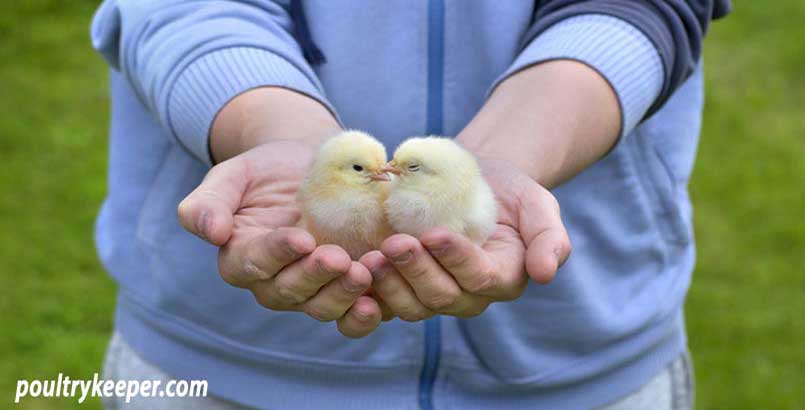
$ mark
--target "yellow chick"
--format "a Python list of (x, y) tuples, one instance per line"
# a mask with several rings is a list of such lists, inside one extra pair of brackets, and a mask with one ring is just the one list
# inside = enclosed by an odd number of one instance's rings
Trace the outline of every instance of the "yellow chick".
[(346, 131), (326, 141), (314, 157), (310, 168), (298, 191), (298, 198), (301, 205), (302, 215), (300, 225), (308, 230), (319, 244), (333, 244), (343, 247), (354, 261), (367, 252), (378, 248), (383, 239), (390, 235), (390, 229), (384, 217), (383, 203), (387, 196), (389, 175), (382, 170), (388, 158), (384, 146), (370, 135), (357, 131)]
[(419, 237), (426, 230), (436, 227), (446, 227), (452, 231), (464, 235), (477, 244), (482, 244), (495, 231), (497, 216), (497, 204), (493, 192), (484, 179), (474, 156), (451, 139), (436, 137), (418, 137), (406, 140), (396, 151), (384, 170), (397, 175), (391, 185), (391, 190), (384, 206), (389, 223), (395, 231)]

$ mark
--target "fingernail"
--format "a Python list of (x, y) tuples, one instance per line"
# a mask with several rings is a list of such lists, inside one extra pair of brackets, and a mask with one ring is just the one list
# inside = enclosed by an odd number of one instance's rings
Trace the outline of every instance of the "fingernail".
[(318, 269), (326, 274), (331, 275), (337, 273), (337, 272), (327, 267), (320, 261), (316, 261), (317, 270)]
[(406, 252), (391, 257), (392, 261), (396, 263), (405, 263), (409, 262), (412, 257), (412, 253), (410, 251), (406, 251)]
[(562, 256), (563, 248), (560, 246), (558, 246), (554, 248), (553, 252), (556, 260), (557, 268), (558, 268), (562, 261)]
[(370, 270), (371, 276), (372, 274), (373, 281), (381, 281), (386, 275), (385, 271), (381, 268), (379, 266), (379, 268), (372, 270)]
[(441, 244), (440, 245), (436, 245), (428, 248), (431, 254), (435, 256), (439, 256), (445, 254), (449, 248), (449, 245)]
[(558, 246), (554, 248), (553, 253), (555, 257), (556, 268), (557, 270), (560, 266), (562, 261), (562, 257), (561, 252), (562, 254), (562, 248)]
[(298, 259), (301, 255), (290, 245), (285, 248), (286, 253), (290, 259), (294, 260)]
[(208, 238), (207, 228), (209, 223), (208, 218), (208, 214), (206, 210), (202, 210), (199, 216), (196, 227), (199, 235), (206, 239)]

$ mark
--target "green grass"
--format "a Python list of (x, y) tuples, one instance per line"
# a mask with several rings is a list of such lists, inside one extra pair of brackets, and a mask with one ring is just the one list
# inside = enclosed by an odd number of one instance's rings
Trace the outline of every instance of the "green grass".
[[(805, 409), (805, 284), (805, 91), (805, 56), (800, 39), (805, 38), (805, 4), (798, 0), (779, 0), (773, 3), (736, 1), (737, 11), (727, 19), (713, 25), (706, 44), (707, 102), (703, 137), (691, 187), (699, 249), (699, 260), (687, 308), (690, 342), (696, 365), (697, 409)], [(92, 223), (104, 195), (108, 115), (105, 65), (89, 46), (87, 29), (96, 1), (29, 0), (0, 2), (0, 187), (0, 288), (4, 289), (0, 301), (0, 403), (11, 403), (17, 379), (50, 378), (62, 372), (74, 378), (88, 378), (99, 369), (111, 327), (114, 287), (98, 263), (92, 245)], [(77, 407), (73, 399), (25, 399), (20, 409), (64, 409)], [(97, 399), (81, 408), (100, 408)]]
[(790, 0), (771, 3), (736, 1), (736, 12), (727, 19), (713, 25), (705, 50), (707, 89), (705, 121), (699, 155), (691, 185), (699, 258), (687, 307), (690, 343), (696, 365), (697, 403), (700, 409), (805, 409), (805, 275), (805, 95), (805, 56), (800, 39), (805, 38), (805, 2)]
[[(0, 167), (0, 287), (3, 291), (0, 300), (0, 407), (9, 408), (12, 403), (17, 379), (54, 378), (60, 371), (74, 378), (90, 378), (101, 366), (103, 353), (110, 333), (114, 300), (114, 285), (100, 267), (92, 246), (93, 221), (105, 193), (106, 138), (108, 103), (105, 66), (88, 45), (88, 25), (96, 2), (26, 1), (1, 2), (0, 14)], [(20, 402), (23, 409), (65, 409), (77, 406), (73, 400), (30, 399)], [(96, 401), (82, 407), (99, 409), (100, 403)]]

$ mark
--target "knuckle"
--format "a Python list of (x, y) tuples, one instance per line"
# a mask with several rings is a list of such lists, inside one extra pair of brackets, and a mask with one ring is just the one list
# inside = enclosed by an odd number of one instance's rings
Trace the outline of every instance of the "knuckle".
[(227, 248), (222, 248), (218, 256), (218, 268), (219, 276), (228, 284), (235, 287), (245, 288), (250, 282), (243, 277), (242, 270), (243, 270), (239, 263), (238, 259), (231, 253), (231, 249)]
[(235, 287), (243, 287), (243, 282), (242, 278), (239, 274), (234, 271), (226, 269), (220, 268), (219, 273), (220, 277), (228, 284)]
[(468, 307), (460, 312), (457, 312), (455, 316), (462, 318), (469, 318), (476, 317), (480, 315), (485, 311), (488, 306), (488, 303), (484, 303), (482, 304), (473, 304)]
[(313, 267), (307, 269), (303, 269), (301, 273), (302, 280), (308, 283), (320, 283), (324, 281), (325, 277), (325, 272), (323, 268), (320, 263), (316, 263)]
[(446, 260), (446, 264), (453, 267), (460, 267), (469, 265), (471, 261), (471, 255), (465, 252), (447, 252), (449, 253), (445, 256)]
[(359, 278), (349, 278), (345, 277), (341, 282), (341, 287), (347, 295), (353, 295), (362, 292), (368, 288), (371, 284), (371, 282), (367, 282)]
[(527, 281), (523, 281), (523, 283), (512, 286), (511, 288), (500, 294), (497, 300), (504, 301), (510, 301), (515, 300), (522, 296), (526, 289)]
[(337, 328), (340, 333), (346, 337), (354, 339), (358, 339), (363, 337), (369, 334), (374, 329), (361, 329), (361, 328), (346, 322), (338, 321), (337, 324)]
[(499, 277), (498, 282), (494, 289), (484, 293), (484, 296), (490, 297), (496, 301), (509, 301), (517, 299), (522, 296), (528, 286), (529, 277), (524, 267), (519, 270), (506, 272), (502, 273)]
[(402, 320), (408, 322), (418, 322), (426, 319), (431, 316), (429, 312), (422, 308), (406, 308), (397, 313), (397, 316)]
[(252, 260), (248, 260), (244, 263), (243, 270), (243, 275), (248, 278), (255, 280), (264, 280), (269, 279), (273, 276), (258, 266)]
[(413, 264), (404, 270), (406, 274), (409, 278), (414, 280), (423, 278), (428, 275), (428, 269), (424, 266), (420, 264)]
[(257, 303), (261, 306), (273, 310), (279, 310), (280, 306), (276, 301), (269, 297), (265, 292), (253, 291), (253, 294)]
[(278, 294), (282, 299), (286, 300), (291, 303), (296, 304), (304, 302), (306, 299), (303, 295), (301, 291), (292, 285), (285, 283), (276, 283), (276, 290)]
[(448, 290), (450, 291), (442, 292), (428, 297), (425, 303), (426, 306), (434, 310), (440, 311), (448, 308), (456, 303), (461, 294), (459, 290)]
[(466, 290), (471, 293), (477, 294), (487, 292), (495, 288), (497, 284), (497, 276), (491, 273), (480, 273), (468, 280), (466, 284)]
[(305, 305), (303, 311), (309, 316), (320, 322), (329, 322), (334, 320), (338, 318), (338, 314), (332, 310), (325, 307), (308, 304), (309, 305)]
[(322, 284), (327, 283), (339, 274), (338, 272), (334, 272), (330, 270), (320, 261), (316, 261), (311, 267), (303, 269), (301, 273), (302, 280), (306, 283), (311, 284)]

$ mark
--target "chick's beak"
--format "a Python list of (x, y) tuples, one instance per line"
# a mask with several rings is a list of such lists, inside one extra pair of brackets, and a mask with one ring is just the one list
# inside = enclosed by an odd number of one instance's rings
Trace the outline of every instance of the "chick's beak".
[(396, 175), (400, 175), (401, 171), (397, 168), (396, 169), (396, 164), (392, 161), (386, 164), (382, 167), (380, 169), (381, 172), (387, 173), (391, 173)]
[(390, 177), (389, 176), (385, 171), (379, 170), (377, 171), (379, 172), (374, 173), (369, 176), (370, 180), (375, 181), (386, 181), (386, 182), (390, 181)]

